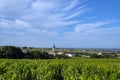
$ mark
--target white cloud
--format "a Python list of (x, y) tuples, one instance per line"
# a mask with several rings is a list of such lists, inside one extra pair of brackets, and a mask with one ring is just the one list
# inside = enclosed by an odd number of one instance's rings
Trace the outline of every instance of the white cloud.
[(37, 11), (46, 12), (50, 12), (48, 11), (53, 10), (57, 8), (58, 6), (58, 5), (51, 1), (42, 0), (40, 1), (36, 1), (32, 3), (32, 9)]
[(82, 9), (84, 10), (81, 10), (77, 12), (75, 12), (68, 16), (62, 19), (64, 20), (68, 20), (73, 18), (82, 14), (86, 11), (86, 9)]
[[(67, 1), (61, 0), (55, 1), (57, 0), (11, 0), (13, 1), (6, 0), (2, 0), (0, 4), (1, 5), (0, 8), (0, 13), (1, 11), (0, 17), (8, 18), (8, 19), (5, 20), (7, 21), (2, 21), (0, 25), (4, 26), (5, 27), (15, 26), (18, 27), (18, 26), (27, 27), (31, 26), (32, 30), (33, 28), (42, 29), (49, 29), (47, 28), (54, 30), (52, 29), (59, 27), (57, 28), (61, 27), (64, 28), (64, 27), (79, 23), (82, 21), (78, 20), (68, 20), (71, 19), (79, 15), (79, 17), (82, 12), (83, 14), (84, 8), (82, 9), (81, 10), (82, 6), (84, 5), (80, 6), (82, 5), (78, 6), (81, 7), (81, 8), (77, 8), (77, 12), (75, 11), (70, 13), (69, 17), (68, 14), (69, 13), (64, 10), (70, 11), (70, 9), (74, 8), (76, 11), (75, 7), (82, 3), (82, 1), (74, 0)], [(9, 20), (10, 17), (10, 19), (14, 19), (13, 20)], [(68, 3), (65, 3), (66, 2)]]
[(88, 23), (80, 24), (76, 25), (75, 30), (74, 28), (75, 32), (80, 32), (85, 31), (92, 30), (98, 27), (112, 23), (114, 22), (109, 21), (111, 22), (105, 21), (103, 22)]
[[(79, 42), (79, 40), (83, 40), (82, 41), (87, 40), (91, 33), (98, 34), (102, 34), (102, 33), (106, 34), (113, 33), (119, 33), (119, 29), (120, 30), (118, 27), (106, 28), (102, 27), (110, 24), (114, 22), (110, 21), (100, 21), (96, 20), (93, 22), (92, 23), (93, 19), (91, 20), (91, 19), (88, 14), (89, 21), (88, 18), (86, 21), (86, 16), (81, 16), (83, 14), (89, 10), (88, 6), (84, 2), (87, 0), (1, 0), (0, 3), (0, 32), (2, 36), (12, 34), (14, 38), (15, 37), (19, 37), (15, 35), (17, 35), (17, 33), (23, 37), (27, 39), (29, 44), (35, 40), (37, 42), (41, 41), (40, 43), (46, 42), (49, 41), (53, 42), (56, 40), (54, 39), (59, 40), (55, 42), (60, 42), (64, 44), (66, 42), (71, 43), (71, 41), (73, 42), (72, 44)], [(33, 39), (30, 37), (34, 37)], [(91, 21), (91, 23), (90, 24), (90, 19)], [(28, 41), (31, 40), (30, 42)], [(74, 39), (74, 43), (73, 41)]]
[(91, 30), (89, 30), (85, 33), (90, 34), (92, 33), (93, 34), (99, 35), (97, 34), (101, 35), (105, 35), (103, 36), (107, 35), (116, 34), (120, 34), (120, 27), (117, 27), (113, 26), (115, 27), (102, 28), (95, 29)]
[(0, 17), (3, 16), (7, 17), (8, 18), (12, 18), (16, 17), (16, 18), (23, 14), (25, 9), (29, 8), (31, 3), (33, 0), (11, 0), (13, 1), (9, 0), (1, 0), (0, 3), (0, 14), (1, 12)]
[(30, 27), (30, 24), (24, 21), (16, 19), (17, 20), (13, 20), (1, 19), (0, 22), (0, 27), (5, 28), (10, 28), (8, 29), (13, 28), (21, 28)]
[(20, 20), (15, 20), (16, 26), (27, 27), (29, 27), (32, 26), (28, 23), (24, 21)]
[[(66, 7), (66, 2), (65, 4), (63, 0), (62, 3), (59, 3), (59, 1), (51, 0), (52, 1), (44, 0), (37, 0), (31, 3), (31, 7), (29, 9), (25, 9), (23, 15), (19, 16), (19, 19), (27, 21), (29, 23), (31, 23), (34, 28), (45, 30), (45, 29), (54, 30), (54, 27), (56, 31), (56, 28), (63, 28), (64, 30), (64, 27), (80, 23), (82, 21), (80, 20), (68, 20), (75, 17), (83, 13), (84, 10), (85, 12), (84, 7), (81, 11), (82, 6), (81, 8), (77, 8), (78, 12), (72, 12), (68, 17), (68, 12), (64, 11), (62, 11), (60, 10)], [(71, 0), (71, 4), (73, 1)], [(76, 2), (78, 0), (74, 1)], [(78, 4), (77, 2), (76, 5)]]
[(67, 10), (68, 11), (75, 7), (77, 5), (78, 1), (79, 0), (72, 0), (68, 5), (67, 7), (63, 8), (63, 10)]
[(1, 32), (7, 35), (9, 35), (7, 34), (17, 36), (21, 36), (25, 35), (25, 33), (20, 31), (7, 31), (9, 30)]

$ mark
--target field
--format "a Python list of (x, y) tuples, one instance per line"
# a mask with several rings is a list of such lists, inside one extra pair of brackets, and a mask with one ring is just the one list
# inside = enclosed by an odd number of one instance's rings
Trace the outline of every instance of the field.
[(0, 80), (120, 80), (120, 59), (97, 59), (81, 58), (78, 58), (74, 59), (50, 59), (46, 60), (32, 59), (34, 60), (26, 59), (0, 59)]

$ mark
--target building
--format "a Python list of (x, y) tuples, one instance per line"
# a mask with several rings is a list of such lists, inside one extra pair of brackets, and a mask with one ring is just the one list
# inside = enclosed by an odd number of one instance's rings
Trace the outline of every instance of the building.
[(55, 48), (55, 44), (53, 44), (53, 46), (52, 51), (49, 51), (48, 54), (50, 54), (54, 56), (56, 56), (57, 52), (55, 50), (56, 46)]
[(98, 53), (98, 55), (102, 55), (102, 53)]
[(54, 43), (53, 46), (52, 51), (55, 52), (55, 48), (56, 48)]
[(76, 54), (72, 54), (68, 53), (70, 54), (64, 54), (69, 57), (74, 57), (75, 55)]

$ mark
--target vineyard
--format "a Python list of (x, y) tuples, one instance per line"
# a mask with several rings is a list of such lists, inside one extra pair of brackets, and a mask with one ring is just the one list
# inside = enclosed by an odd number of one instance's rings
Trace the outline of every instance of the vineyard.
[(0, 59), (0, 80), (120, 80), (120, 60), (118, 59), (83, 59), (77, 58), (79, 59), (58, 59), (40, 60), (32, 59), (34, 60), (26, 59)]

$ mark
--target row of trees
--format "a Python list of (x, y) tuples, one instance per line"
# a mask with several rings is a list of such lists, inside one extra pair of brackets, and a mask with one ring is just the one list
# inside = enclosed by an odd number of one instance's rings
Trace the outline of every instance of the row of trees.
[(101, 55), (95, 54), (91, 54), (90, 57), (93, 58), (117, 58), (117, 56), (114, 52), (113, 54), (111, 53), (104, 53)]
[(49, 59), (53, 58), (53, 56), (49, 54), (47, 54), (47, 52), (33, 51), (29, 51), (25, 53), (18, 47), (10, 46), (5, 46), (1, 48), (0, 51), (0, 58), (11, 58), (15, 59), (28, 58), (32, 59), (36, 58), (45, 59)]

